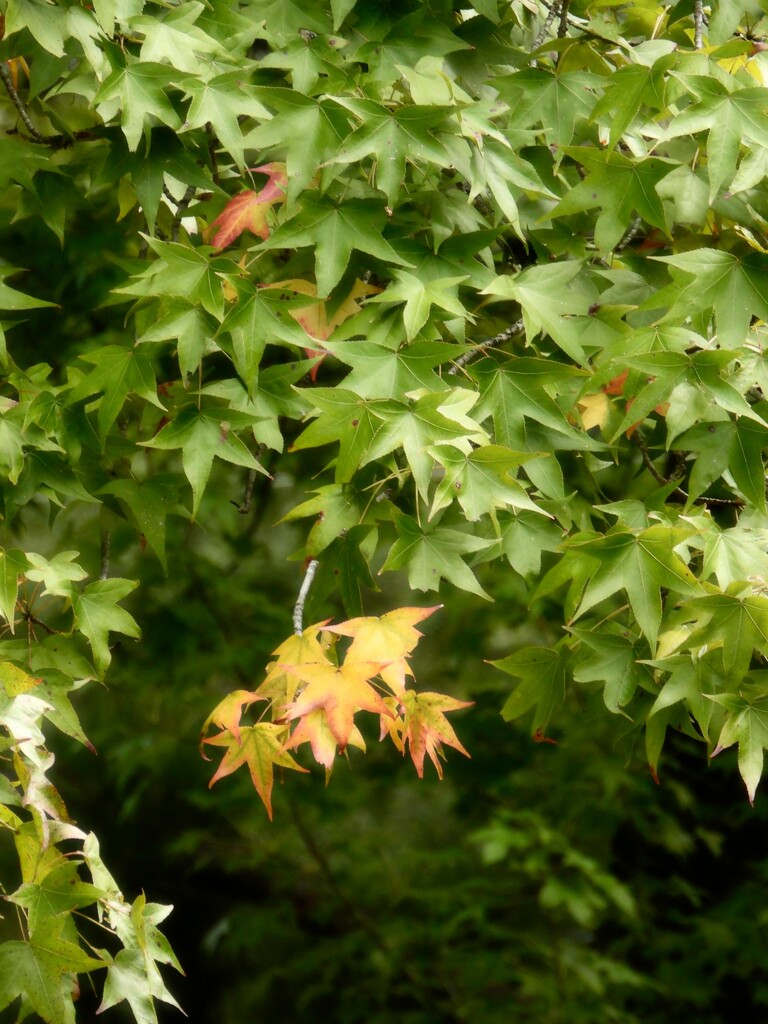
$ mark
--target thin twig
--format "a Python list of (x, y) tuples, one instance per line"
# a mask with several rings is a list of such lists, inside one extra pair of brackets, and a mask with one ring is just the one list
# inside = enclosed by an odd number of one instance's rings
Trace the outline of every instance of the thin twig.
[(484, 341), (480, 342), (470, 351), (465, 353), (457, 358), (448, 373), (455, 374), (465, 365), (484, 353), (489, 348), (498, 346), (524, 330), (524, 321), (519, 319), (500, 332), (496, 335)]
[(177, 200), (166, 186), (163, 186), (163, 192), (168, 199), (177, 207), (171, 225), (171, 240), (178, 243), (180, 230), (181, 222), (189, 206), (196, 194), (195, 186), (189, 185), (186, 190), (182, 198)]
[(293, 621), (294, 631), (296, 635), (301, 635), (303, 631), (303, 621), (304, 605), (319, 565), (318, 559), (311, 559), (307, 565), (305, 573), (293, 612)]
[(99, 580), (105, 580), (109, 577), (111, 541), (111, 535), (109, 530), (105, 530), (102, 536), (101, 545), (101, 562)]
[(633, 241), (642, 227), (643, 221), (641, 217), (637, 217), (616, 246), (614, 250), (616, 252), (621, 252)]
[[(663, 486), (674, 483), (674, 479), (666, 479), (654, 465), (646, 444), (639, 432), (635, 432), (633, 438), (640, 452), (645, 466), (657, 482)], [(732, 499), (701, 495), (693, 500), (693, 504), (702, 505), (707, 507), (714, 506), (743, 508), (745, 502), (741, 499)], [(669, 496), (687, 502), (691, 495), (678, 484)]]
[(245, 515), (250, 512), (254, 487), (257, 475), (257, 470), (251, 469), (248, 474), (242, 502), (238, 504), (235, 500), (230, 500), (240, 514)]
[(693, 19), (694, 17), (694, 45), (695, 49), (703, 49), (703, 33), (704, 17), (703, 0), (694, 0)]
[(49, 141), (38, 130), (32, 122), (28, 112), (13, 83), (11, 74), (5, 61), (0, 61), (0, 76), (11, 100), (16, 108), (27, 130), (34, 140), (40, 143), (44, 144)]

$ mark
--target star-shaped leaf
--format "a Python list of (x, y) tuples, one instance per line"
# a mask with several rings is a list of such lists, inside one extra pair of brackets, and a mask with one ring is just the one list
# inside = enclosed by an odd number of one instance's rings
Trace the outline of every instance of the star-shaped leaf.
[(688, 612), (694, 627), (686, 641), (686, 646), (694, 650), (705, 644), (711, 646), (721, 644), (723, 648), (723, 661), (728, 677), (732, 684), (738, 684), (748, 671), (755, 649), (764, 656), (768, 655), (768, 598), (760, 594), (753, 594), (740, 583), (735, 583), (724, 593), (708, 594), (685, 602), (684, 611)]
[(380, 572), (407, 568), (410, 587), (424, 591), (438, 591), (442, 579), (487, 600), (491, 600), (461, 557), (468, 556), (488, 546), (489, 542), (471, 534), (441, 526), (427, 527), (424, 531), (415, 520), (402, 514), (397, 519), (398, 538), (391, 548)]
[(267, 220), (267, 211), (276, 204), (284, 201), (287, 178), (284, 164), (274, 162), (253, 168), (250, 170), (267, 175), (268, 183), (257, 192), (253, 190), (245, 190), (237, 194), (229, 200), (224, 209), (208, 228), (208, 234), (211, 238), (211, 245), (216, 248), (223, 248), (237, 240), (246, 229), (264, 240), (270, 235)]
[(505, 672), (521, 679), (503, 707), (501, 714), (505, 720), (510, 721), (520, 717), (535, 706), (532, 727), (533, 735), (543, 738), (549, 721), (555, 710), (560, 707), (565, 697), (567, 660), (561, 644), (554, 648), (540, 647), (526, 647), (505, 658), (489, 663)]
[(338, 204), (326, 199), (306, 200), (298, 213), (279, 227), (260, 247), (269, 249), (315, 246), (315, 269), (318, 297), (326, 297), (340, 281), (349, 262), (352, 251), (356, 250), (391, 264), (408, 265), (383, 237), (382, 231), (387, 215), (379, 202), (365, 199), (350, 199)]
[(616, 152), (599, 151), (584, 147), (565, 147), (566, 152), (589, 169), (587, 177), (567, 192), (564, 198), (547, 214), (547, 218), (563, 217), (599, 206), (601, 211), (595, 226), (595, 242), (602, 251), (613, 250), (637, 216), (668, 234), (668, 227), (662, 201), (656, 189), (657, 184), (676, 167), (674, 162), (654, 157), (635, 160)]
[(104, 81), (95, 96), (93, 102), (101, 117), (107, 122), (119, 114), (121, 127), (131, 152), (136, 150), (143, 131), (148, 117), (154, 116), (164, 124), (174, 129), (181, 128), (181, 119), (165, 90), (171, 86), (174, 79), (174, 70), (165, 65), (142, 61), (114, 45), (109, 44), (107, 51), (113, 70)]
[(376, 186), (386, 194), (389, 206), (394, 208), (405, 180), (406, 162), (417, 163), (428, 162), (444, 168), (449, 162), (449, 157), (444, 147), (433, 134), (433, 130), (446, 120), (446, 111), (441, 107), (412, 105), (393, 110), (372, 100), (340, 96), (333, 99), (353, 113), (361, 123), (341, 144), (333, 162), (346, 165), (357, 164), (368, 156), (374, 160)]
[[(106, 966), (107, 961), (90, 957), (75, 944), (61, 937), (62, 921), (50, 918), (40, 924), (30, 941), (10, 941), (0, 944), (0, 1011), (21, 995), (26, 999), (33, 1010), (48, 1024), (63, 1024), (71, 1018), (72, 983), (70, 975), (89, 972)], [(68, 1004), (70, 1008), (70, 1015), (65, 1011)]]
[(266, 474), (266, 472), (234, 430), (251, 424), (251, 418), (234, 410), (213, 406), (200, 408), (195, 404), (189, 404), (181, 408), (173, 420), (169, 423), (152, 439), (141, 443), (146, 447), (168, 450), (181, 449), (183, 469), (192, 489), (193, 498), (192, 515), (196, 515), (211, 472), (214, 458), (219, 458), (225, 461)]
[(227, 730), (204, 740), (207, 744), (226, 748), (224, 757), (209, 783), (211, 787), (220, 779), (231, 774), (243, 765), (247, 765), (253, 783), (267, 810), (268, 814), (272, 820), (272, 796), (274, 765), (302, 772), (306, 772), (286, 750), (285, 745), (288, 735), (287, 726), (266, 722), (251, 726), (244, 726), (239, 729), (239, 738)]
[(580, 318), (586, 318), (593, 297), (576, 280), (582, 269), (582, 263), (576, 259), (531, 267), (517, 274), (498, 277), (482, 291), (496, 298), (517, 301), (521, 306), (527, 339), (531, 343), (541, 331), (546, 333), (576, 362), (585, 364), (586, 358), (581, 344), (579, 326)]
[(151, 360), (141, 349), (111, 345), (83, 355), (79, 358), (93, 366), (92, 370), (75, 385), (68, 397), (67, 404), (70, 405), (99, 393), (103, 395), (99, 403), (97, 417), (99, 438), (104, 449), (107, 434), (115, 422), (128, 396), (133, 393), (161, 409), (165, 409), (157, 395), (157, 386)]
[(353, 664), (357, 662), (380, 662), (383, 667), (380, 671), (381, 678), (399, 695), (404, 690), (406, 674), (413, 675), (408, 665), (407, 659), (423, 635), (415, 626), (443, 606), (439, 605), (427, 608), (399, 608), (380, 617), (359, 617), (348, 620), (343, 623), (326, 627), (329, 632), (354, 638), (345, 658), (345, 664)]
[(584, 644), (585, 652), (573, 668), (573, 678), (578, 682), (603, 682), (603, 697), (606, 707), (614, 713), (623, 713), (622, 709), (631, 701), (638, 687), (644, 684), (649, 688), (653, 685), (653, 677), (647, 666), (638, 662), (639, 653), (634, 638), (618, 625), (596, 631), (581, 627), (571, 626), (570, 630)]
[(395, 350), (386, 346), (363, 340), (346, 342), (326, 342), (324, 348), (345, 364), (351, 366), (352, 370), (342, 383), (345, 388), (365, 398), (390, 399), (420, 389), (435, 392), (449, 388), (446, 381), (434, 371), (436, 367), (446, 366), (464, 351), (464, 347), (440, 342), (417, 341)]
[(117, 604), (138, 586), (135, 581), (116, 578), (110, 578), (91, 583), (82, 592), (73, 594), (72, 603), (76, 627), (88, 640), (92, 648), (95, 664), (101, 678), (111, 662), (111, 654), (108, 644), (108, 632), (117, 632), (135, 638), (140, 637), (140, 629), (131, 615)]
[(712, 756), (737, 743), (739, 771), (746, 786), (750, 802), (754, 804), (755, 793), (763, 772), (764, 750), (768, 745), (768, 696), (766, 692), (766, 672), (749, 673), (748, 680), (738, 694), (727, 694), (711, 695), (710, 699), (724, 707), (729, 714), (724, 724)]
[(509, 474), (538, 455), (522, 453), (497, 445), (486, 445), (465, 454), (454, 448), (434, 446), (429, 451), (445, 469), (445, 475), (436, 490), (430, 513), (430, 518), (456, 500), (469, 521), (473, 522), (496, 509), (508, 507), (526, 509), (548, 516), (547, 512), (533, 501), (521, 483)]
[(441, 760), (444, 756), (442, 750), (442, 744), (452, 747), (468, 757), (469, 753), (460, 742), (452, 726), (445, 717), (445, 713), (471, 706), (472, 702), (461, 701), (442, 694), (430, 692), (417, 693), (407, 689), (399, 698), (403, 709), (405, 734), (409, 747), (409, 751), (419, 778), (423, 778), (425, 755), (429, 757), (435, 767), (439, 778), (443, 778)]
[(695, 577), (674, 549), (690, 535), (690, 531), (681, 527), (673, 528), (658, 524), (637, 532), (615, 528), (604, 535), (590, 540), (574, 540), (569, 547), (597, 560), (596, 570), (588, 570), (590, 578), (582, 597), (576, 616), (580, 616), (619, 590), (625, 591), (636, 620), (651, 644), (655, 645), (662, 612), (661, 589), (667, 589), (687, 595), (695, 595), (700, 589)]
[(405, 271), (395, 271), (395, 281), (384, 292), (371, 298), (370, 302), (389, 304), (405, 303), (403, 318), (407, 339), (412, 340), (429, 319), (432, 306), (436, 306), (453, 316), (474, 322), (474, 318), (458, 298), (458, 285), (466, 280), (465, 276), (449, 277), (428, 281)]
[[(753, 251), (740, 255), (720, 249), (697, 249), (657, 259), (673, 267), (672, 276), (677, 284), (671, 309), (667, 315), (667, 319), (681, 319), (696, 311), (706, 312), (710, 310), (714, 313), (719, 342), (723, 347), (733, 347), (742, 343), (747, 334), (752, 317), (768, 318), (768, 299), (765, 294), (764, 281), (768, 259), (764, 254)], [(651, 299), (645, 305), (655, 302), (658, 309), (658, 299)]]
[(721, 187), (729, 184), (735, 175), (737, 162), (742, 145), (747, 140), (757, 152), (768, 148), (768, 124), (765, 119), (768, 108), (768, 94), (764, 88), (739, 89), (732, 93), (723, 90), (717, 95), (703, 95), (701, 99), (675, 116), (666, 131), (666, 138), (687, 137), (704, 130), (708, 130), (707, 151), (707, 169), (710, 183), (709, 202), (712, 203)]

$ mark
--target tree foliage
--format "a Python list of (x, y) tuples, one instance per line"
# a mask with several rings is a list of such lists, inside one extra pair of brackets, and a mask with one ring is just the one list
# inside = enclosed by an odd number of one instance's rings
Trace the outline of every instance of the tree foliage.
[[(390, 572), (432, 602), (466, 591), (477, 608), (500, 595), (507, 575), (525, 592), (533, 619), (558, 623), (559, 635), (512, 650), (492, 663), (515, 680), (501, 715), (526, 720), (536, 740), (551, 740), (566, 695), (598, 693), (629, 738), (641, 739), (654, 777), (671, 728), (705, 745), (709, 757), (734, 746), (750, 802), (754, 800), (768, 743), (768, 540), (764, 456), (768, 441), (766, 338), (768, 66), (761, 4), (534, 2), (519, 0), (356, 2), (73, 0), (2, 0), (0, 177), (5, 214), (48, 246), (104, 252), (106, 271), (54, 283), (18, 271), (37, 254), (10, 246), (0, 269), (2, 556), (0, 560), (0, 720), (4, 758), (0, 819), (18, 850), (19, 876), (6, 895), (19, 909), (21, 933), (0, 946), (0, 1009), (21, 997), (20, 1012), (57, 1024), (74, 1020), (75, 977), (106, 969), (102, 1009), (126, 1000), (140, 1024), (156, 1020), (155, 999), (175, 1002), (156, 965), (179, 965), (159, 927), (167, 908), (122, 897), (92, 836), (74, 825), (52, 780), (49, 725), (88, 746), (71, 698), (87, 682), (100, 681), (141, 628), (142, 551), (168, 569), (166, 534), (184, 519), (217, 528), (223, 481), (241, 475), (237, 512), (252, 516), (260, 488), (298, 479), (299, 499), (274, 529), (304, 531), (297, 555), (322, 615), (305, 627), (301, 591), (291, 638), (270, 636), (267, 675), (224, 695), (206, 721), (203, 749), (224, 748), (214, 781), (246, 765), (270, 816), (274, 766), (304, 770), (306, 746), (327, 772), (348, 746), (366, 747), (357, 712), (379, 714), (382, 733), (422, 771), (428, 757), (442, 776), (442, 745), (468, 753), (445, 714), (469, 706), (460, 696), (415, 690), (409, 660), (430, 607), (397, 606)], [(91, 290), (95, 308), (82, 323), (73, 294)], [(113, 566), (131, 563), (136, 579), (116, 575)]]

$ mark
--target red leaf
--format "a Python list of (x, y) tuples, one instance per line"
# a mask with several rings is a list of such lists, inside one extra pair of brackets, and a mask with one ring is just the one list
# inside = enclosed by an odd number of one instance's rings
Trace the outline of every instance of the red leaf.
[(249, 169), (268, 176), (268, 182), (260, 191), (246, 190), (231, 198), (221, 213), (212, 223), (206, 232), (210, 235), (217, 229), (210, 242), (215, 248), (222, 248), (232, 243), (246, 230), (250, 231), (263, 239), (268, 238), (270, 232), (267, 222), (267, 211), (275, 204), (284, 201), (287, 178), (284, 163), (271, 163)]

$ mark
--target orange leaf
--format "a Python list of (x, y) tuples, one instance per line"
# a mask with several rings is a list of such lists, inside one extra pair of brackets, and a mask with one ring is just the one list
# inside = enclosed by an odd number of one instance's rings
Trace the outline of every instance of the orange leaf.
[(272, 817), (271, 795), (273, 784), (273, 764), (306, 773), (307, 769), (302, 768), (285, 749), (286, 727), (272, 723), (261, 723), (254, 726), (242, 727), (241, 740), (237, 740), (231, 732), (225, 731), (205, 740), (209, 744), (226, 748), (224, 756), (208, 787), (213, 786), (219, 779), (231, 774), (244, 764), (247, 764), (253, 783), (267, 810), (271, 821)]
[(288, 707), (284, 721), (292, 721), (300, 718), (315, 710), (323, 709), (331, 732), (342, 751), (348, 746), (354, 726), (353, 717), (358, 710), (367, 710), (377, 714), (391, 715), (392, 713), (377, 692), (367, 681), (381, 670), (382, 664), (374, 662), (360, 662), (336, 667), (325, 660), (314, 664), (290, 665), (281, 666), (308, 684)]
[(441, 694), (428, 692), (422, 694), (407, 690), (401, 698), (405, 721), (405, 733), (410, 746), (410, 754), (419, 777), (423, 778), (424, 756), (428, 755), (435, 766), (438, 776), (442, 780), (443, 774), (440, 758), (444, 757), (441, 744), (445, 744), (456, 749), (468, 757), (470, 756), (458, 739), (452, 727), (445, 717), (443, 713), (470, 706), (473, 702), (459, 701)]
[(239, 725), (242, 715), (243, 708), (257, 701), (267, 699), (254, 692), (242, 690), (236, 690), (229, 694), (215, 707), (206, 720), (201, 731), (201, 745), (209, 726), (215, 725), (222, 729), (230, 731), (238, 742), (240, 742), (240, 734)]
[[(331, 729), (326, 713), (323, 708), (305, 713), (298, 722), (285, 745), (285, 749), (293, 749), (305, 742), (309, 742), (316, 761), (325, 767), (327, 776), (330, 772), (336, 755), (338, 743), (336, 738)], [(347, 743), (364, 751), (366, 747), (364, 740), (357, 727), (353, 725)]]
[[(244, 190), (230, 200), (219, 215), (208, 228), (207, 235), (212, 235), (211, 244), (218, 249), (233, 243), (246, 229), (266, 240), (270, 233), (267, 221), (267, 212), (273, 205), (284, 201), (287, 176), (284, 163), (269, 163), (249, 170), (265, 174), (268, 178), (268, 182), (260, 191)], [(213, 234), (215, 228), (219, 229)]]
[(413, 675), (405, 657), (413, 651), (423, 634), (415, 628), (415, 624), (427, 618), (443, 606), (439, 605), (427, 608), (409, 607), (396, 609), (380, 617), (360, 617), (335, 625), (327, 626), (328, 631), (354, 638), (345, 659), (345, 665), (368, 661), (381, 662), (380, 676), (393, 692), (399, 696), (405, 688), (405, 675)]
[(324, 649), (317, 639), (317, 634), (325, 622), (308, 627), (301, 635), (293, 635), (272, 653), (276, 660), (267, 667), (265, 679), (255, 691), (263, 698), (271, 700), (281, 713), (294, 698), (301, 679), (294, 673), (286, 670), (285, 664), (300, 665), (322, 661), (325, 657)]

